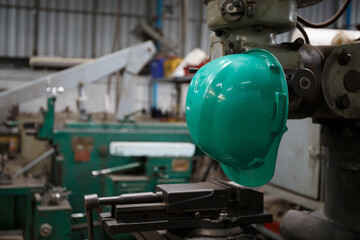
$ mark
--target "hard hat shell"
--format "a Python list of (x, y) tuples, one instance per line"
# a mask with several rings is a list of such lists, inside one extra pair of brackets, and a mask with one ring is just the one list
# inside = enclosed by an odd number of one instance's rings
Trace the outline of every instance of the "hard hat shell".
[(272, 54), (264, 50), (254, 49), (241, 54), (227, 55), (214, 60), (203, 66), (192, 79), (187, 95), (186, 104), (186, 119), (190, 135), (199, 148), (211, 157), (220, 162), (225, 174), (232, 180), (240, 184), (251, 187), (259, 186), (268, 182), (273, 177), (278, 149), (282, 135), (287, 130), (286, 125), (288, 110), (288, 93), (285, 75), (279, 62)]

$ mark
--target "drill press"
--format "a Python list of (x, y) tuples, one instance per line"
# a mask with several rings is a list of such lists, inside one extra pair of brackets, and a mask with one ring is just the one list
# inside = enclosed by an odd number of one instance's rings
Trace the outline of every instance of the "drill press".
[[(228, 176), (236, 182), (251, 186), (260, 186), (271, 179), (275, 164), (268, 169), (265, 178), (251, 182), (251, 176), (262, 177), (258, 170), (270, 160), (276, 161), (276, 152), (269, 158), (265, 157), (268, 151), (274, 151), (277, 147), (265, 147), (259, 151), (251, 146), (274, 143), (278, 145), (282, 135), (286, 130), (286, 118), (293, 119), (312, 118), (313, 122), (321, 124), (321, 143), (327, 165), (325, 180), (325, 204), (323, 210), (314, 212), (291, 211), (286, 214), (281, 227), (281, 233), (285, 239), (359, 239), (360, 225), (360, 192), (356, 190), (360, 182), (359, 146), (360, 140), (359, 122), (360, 114), (360, 59), (359, 42), (338, 46), (313, 46), (309, 44), (307, 36), (299, 22), (309, 27), (326, 27), (335, 21), (346, 9), (351, 0), (346, 0), (337, 13), (329, 20), (320, 24), (313, 24), (297, 15), (297, 9), (321, 2), (321, 0), (203, 0), (208, 12), (207, 21), (210, 30), (214, 31), (211, 37), (211, 62), (199, 70), (190, 84), (186, 107), (188, 127), (195, 143), (205, 152), (220, 162)], [(178, 189), (167, 186), (158, 188), (157, 193), (133, 196), (122, 196), (106, 199), (99, 199), (95, 196), (85, 196), (85, 202), (89, 217), (89, 230), (91, 230), (91, 211), (103, 203), (113, 206), (110, 213), (101, 215), (103, 227), (115, 229), (113, 233), (125, 231), (122, 226), (143, 226), (135, 231), (166, 229), (170, 227), (155, 225), (153, 220), (170, 222), (175, 215), (168, 211), (173, 203), (164, 197), (176, 193), (184, 202), (195, 201), (197, 195), (208, 191), (212, 194), (203, 196), (210, 197), (218, 191), (219, 185), (223, 191), (231, 186), (231, 190), (241, 194), (245, 189), (233, 183), (222, 183), (182, 186)], [(245, 133), (245, 137), (239, 142), (234, 134), (241, 124), (258, 124), (259, 120), (254, 118), (256, 111), (243, 103), (250, 95), (248, 106), (260, 106), (253, 103), (267, 103), (270, 95), (275, 98), (275, 103), (264, 108), (270, 117), (263, 115), (263, 123), (268, 126), (269, 136), (266, 140), (259, 138), (255, 142), (250, 131)], [(288, 43), (276, 44), (275, 35), (295, 29), (297, 26), (304, 34), (305, 41), (301, 38)], [(197, 223), (193, 226), (201, 232), (201, 217), (191, 205), (175, 213), (186, 219)], [(229, 204), (212, 210), (216, 212), (222, 208), (228, 210), (207, 218), (218, 223), (231, 220)], [(256, 211), (232, 216), (236, 218), (246, 218), (248, 213), (254, 214), (261, 218), (251, 219), (255, 222), (265, 222), (269, 220), (261, 214), (263, 208), (256, 208)], [(133, 215), (132, 211), (149, 210), (154, 211), (153, 219), (143, 221), (148, 215)], [(188, 239), (195, 236), (188, 231), (179, 231), (187, 236), (168, 234), (167, 238)], [(135, 222), (127, 218), (122, 204), (136, 204), (130, 206)], [(236, 156), (236, 149), (245, 149), (243, 145), (248, 146), (247, 160)], [(238, 199), (231, 193), (228, 204), (236, 200), (239, 207), (250, 199)], [(279, 87), (270, 87), (257, 91), (259, 85), (271, 81)], [(196, 235), (196, 237), (226, 238), (231, 235)], [(237, 94), (227, 96), (224, 91), (230, 91), (237, 88)], [(141, 235), (138, 239), (164, 239)], [(211, 204), (204, 204), (200, 209), (212, 208)], [(219, 133), (220, 138), (211, 138), (214, 132)], [(259, 203), (255, 193), (251, 199)], [(219, 148), (218, 141), (228, 148)], [(253, 114), (249, 118), (242, 117), (249, 113)], [(207, 228), (206, 233), (216, 233)], [(234, 120), (231, 116), (239, 117), (239, 121)], [(187, 216), (185, 212), (192, 212), (191, 216)], [(174, 230), (183, 226), (172, 226)], [(247, 135), (252, 142), (246, 142)], [(251, 59), (255, 54), (258, 60)], [(278, 111), (281, 116), (277, 122)], [(183, 227), (189, 230), (189, 224)], [(278, 137), (271, 138), (273, 133)]]
[[(215, 32), (211, 37), (211, 59), (220, 59), (225, 62), (229, 59), (229, 55), (238, 56), (243, 65), (232, 68), (225, 64), (216, 69), (203, 67), (194, 78), (198, 80), (190, 85), (190, 93), (198, 92), (203, 83), (207, 88), (204, 95), (196, 98), (201, 102), (197, 109), (198, 115), (203, 114), (205, 104), (210, 104), (212, 98), (209, 93), (212, 88), (211, 84), (226, 70), (228, 75), (232, 72), (240, 81), (245, 82), (245, 77), (255, 90), (259, 81), (254, 80), (255, 74), (249, 77), (247, 73), (256, 68), (260, 75), (264, 70), (255, 64), (251, 68), (244, 63), (251, 58), (239, 57), (251, 49), (264, 49), (273, 55), (280, 63), (288, 86), (288, 119), (297, 119), (311, 117), (315, 123), (321, 124), (321, 144), (324, 150), (323, 156), (327, 165), (325, 176), (325, 197), (324, 210), (311, 213), (291, 211), (286, 215), (282, 223), (281, 232), (285, 239), (359, 239), (360, 223), (360, 194), (357, 188), (360, 183), (360, 169), (358, 148), (360, 139), (359, 131), (360, 105), (360, 57), (359, 42), (338, 46), (313, 46), (300, 39), (290, 43), (276, 44), (275, 35), (297, 28), (303, 31), (299, 22), (309, 27), (325, 27), (335, 21), (346, 9), (350, 1), (346, 1), (336, 14), (330, 20), (320, 24), (311, 23), (297, 15), (297, 9), (314, 4), (321, 1), (291, 0), (284, 1), (278, 0), (209, 0), (205, 2), (208, 11), (207, 21), (209, 28)], [(227, 168), (238, 169), (238, 176), (244, 176), (251, 171), (260, 171), (261, 167), (243, 167), (230, 161), (231, 157), (240, 162), (245, 161), (240, 158), (235, 159), (232, 152), (222, 152), (215, 143), (209, 143), (201, 139), (201, 132), (192, 130), (190, 126), (193, 120), (200, 119), (192, 116), (190, 102), (192, 98), (187, 102), (189, 111), (188, 120), (189, 130), (199, 147), (224, 165), (225, 173)], [(221, 103), (213, 101), (213, 123), (207, 123), (209, 131), (217, 131), (219, 127), (216, 123), (217, 114), (230, 104), (240, 100), (237, 96)], [(231, 141), (237, 138), (224, 130), (222, 141), (228, 141), (228, 144), (238, 144)], [(229, 175), (233, 180), (246, 185), (247, 182), (236, 176)], [(246, 115), (251, 110), (236, 113), (237, 109), (233, 108), (234, 116)], [(223, 77), (222, 84), (226, 84), (232, 77)], [(264, 95), (258, 94), (258, 101), (262, 101)], [(259, 139), (254, 145), (260, 144), (265, 140)], [(282, 81), (280, 76), (274, 83)], [(201, 123), (192, 129), (199, 129)], [(221, 117), (228, 116), (223, 111)], [(250, 103), (255, 99), (249, 97)], [(233, 125), (234, 130), (240, 127)], [(239, 95), (245, 94), (239, 90)], [(215, 97), (225, 92), (221, 91)], [(245, 93), (251, 91), (244, 89)], [(248, 148), (250, 152), (255, 150)]]

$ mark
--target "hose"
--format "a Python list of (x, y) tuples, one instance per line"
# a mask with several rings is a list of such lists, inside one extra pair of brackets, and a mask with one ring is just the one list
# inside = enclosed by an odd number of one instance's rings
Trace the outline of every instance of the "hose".
[(303, 34), (306, 44), (310, 44), (309, 38), (306, 32), (302, 26), (297, 22), (296, 26), (301, 33)]
[[(324, 22), (320, 23), (314, 23), (310, 22), (299, 15), (297, 15), (298, 22), (299, 22), (308, 27), (315, 28), (321, 28), (326, 27), (335, 22), (345, 11), (349, 4), (350, 4), (351, 0), (345, 0), (343, 4), (340, 8), (331, 18)], [(299, 30), (301, 31), (300, 28)]]

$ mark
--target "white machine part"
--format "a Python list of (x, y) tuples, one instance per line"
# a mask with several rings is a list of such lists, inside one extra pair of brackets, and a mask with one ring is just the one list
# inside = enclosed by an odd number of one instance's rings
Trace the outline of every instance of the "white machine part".
[[(339, 29), (320, 29), (308, 28), (304, 28), (309, 38), (311, 45), (319, 46), (320, 45), (338, 45), (348, 43), (360, 38), (360, 31), (356, 31)], [(292, 33), (290, 42), (296, 41), (295, 40), (300, 37), (301, 38), (303, 37), (302, 33), (297, 29)]]
[(195, 145), (191, 143), (181, 142), (131, 142), (124, 141), (120, 142), (110, 142), (110, 154), (115, 156), (128, 157), (144, 157), (142, 156), (151, 157), (192, 157), (194, 154), (196, 149)]

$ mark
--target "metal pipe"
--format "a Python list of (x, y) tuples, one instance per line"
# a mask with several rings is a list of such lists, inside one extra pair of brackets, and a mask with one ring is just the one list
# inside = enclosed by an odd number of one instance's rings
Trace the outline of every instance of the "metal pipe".
[[(60, 55), (58, 54), (62, 51), (59, 50), (59, 39), (60, 41), (59, 37), (55, 37), (54, 42), (54, 54), (56, 55)], [(55, 11), (55, 29), (59, 29), (60, 21), (60, 15), (58, 11)], [(59, 9), (60, 7), (60, 1), (57, 1), (56, 4), (56, 8)]]
[[(162, 29), (162, 22), (163, 4), (163, 0), (157, 0), (157, 15), (156, 24), (155, 24), (158, 29)], [(152, 103), (152, 107), (153, 109), (157, 109), (157, 91), (158, 85), (155, 81), (155, 83), (153, 83)], [(155, 43), (158, 51), (161, 49), (161, 42), (159, 41)]]
[[(18, 56), (19, 54), (19, 34), (20, 36), (19, 32), (20, 26), (19, 28), (19, 23), (21, 18), (18, 16), (20, 15), (18, 11), (15, 11), (15, 23), (16, 27), (15, 32), (15, 55)], [(17, 4), (17, 1), (16, 2)]]
[(346, 29), (350, 30), (351, 28), (351, 20), (352, 6), (352, 2), (350, 2), (347, 8), (346, 13)]
[(163, 0), (157, 0), (157, 14), (156, 27), (161, 28), (162, 28), (162, 20), (163, 4)]
[[(82, 58), (86, 58), (84, 57), (89, 56), (87, 53), (88, 46), (88, 42), (87, 38), (85, 34), (81, 34), (82, 51)], [(81, 16), (80, 19), (82, 18), (83, 23), (82, 25), (82, 29), (88, 29), (89, 21), (86, 20), (88, 19), (84, 16)], [(82, 6), (82, 9), (86, 8), (87, 4), (88, 3), (84, 1)]]
[(95, 58), (96, 56), (96, 42), (97, 22), (97, 16), (98, 0), (93, 0), (93, 4), (92, 21), (92, 49), (92, 57)]
[(116, 79), (115, 98), (115, 107), (114, 111), (117, 115), (118, 111), (120, 96), (120, 86), (121, 78), (120, 71), (117, 71), (115, 75)]
[(55, 151), (54, 148), (52, 148), (50, 149), (39, 157), (33, 161), (31, 162), (23, 168), (17, 172), (13, 175), (13, 179), (14, 179), (21, 175), (35, 166), (44, 160), (48, 157), (52, 155)]
[(37, 46), (38, 44), (38, 37), (39, 13), (39, 0), (35, 0), (34, 3), (33, 10), (34, 8), (33, 19), (33, 24), (34, 28), (33, 35), (33, 44), (32, 55), (35, 56), (38, 54)]
[(88, 62), (94, 59), (89, 58), (71, 58), (53, 57), (31, 57), (29, 60), (29, 65), (35, 67), (42, 67), (61, 68), (65, 68), (72, 67), (76, 65)]
[[(49, 51), (49, 44), (50, 34), (46, 34), (42, 35), (41, 33), (41, 39), (43, 36), (45, 40), (43, 44), (45, 49), (44, 53), (48, 56), (51, 55)], [(49, 29), (50, 14), (52, 13), (46, 12), (43, 13), (45, 20), (44, 22), (43, 20), (45, 26), (44, 27), (46, 33), (49, 33), (50, 27)], [(46, 4), (48, 4), (48, 1), (43, 2)]]
[[(62, 53), (63, 51), (63, 56), (66, 56), (68, 53), (68, 47), (69, 37), (67, 37), (71, 34), (69, 34), (70, 28), (66, 27), (69, 25), (69, 16), (66, 12), (64, 15), (65, 19), (65, 24), (63, 38), (63, 49)], [(65, 3), (65, 7), (68, 7), (69, 3), (67, 0)]]
[(91, 208), (86, 211), (87, 219), (88, 235), (88, 240), (94, 240), (94, 229), (92, 213), (92, 209)]
[(181, 40), (181, 49), (180, 53), (182, 57), (185, 57), (186, 53), (186, 45), (187, 27), (187, 19), (188, 15), (187, 14), (188, 4), (188, 0), (182, 0), (181, 3), (181, 19), (180, 17), (181, 25), (181, 34), (180, 32)]
[(4, 50), (5, 56), (7, 56), (9, 55), (8, 48), (9, 50), (8, 45), (8, 39), (9, 37), (7, 33), (9, 32), (9, 28), (8, 26), (10, 25), (8, 20), (10, 19), (9, 14), (10, 10), (9, 12), (9, 8), (8, 6), (4, 6), (5, 10), (4, 15), (5, 15), (4, 17), (4, 21), (3, 23), (5, 36), (4, 41), (4, 46), (2, 46)]
[(197, 47), (201, 48), (202, 38), (202, 33), (203, 17), (203, 13), (204, 11), (202, 2), (198, 1), (198, 4), (200, 4), (200, 9), (198, 27), (198, 42)]

